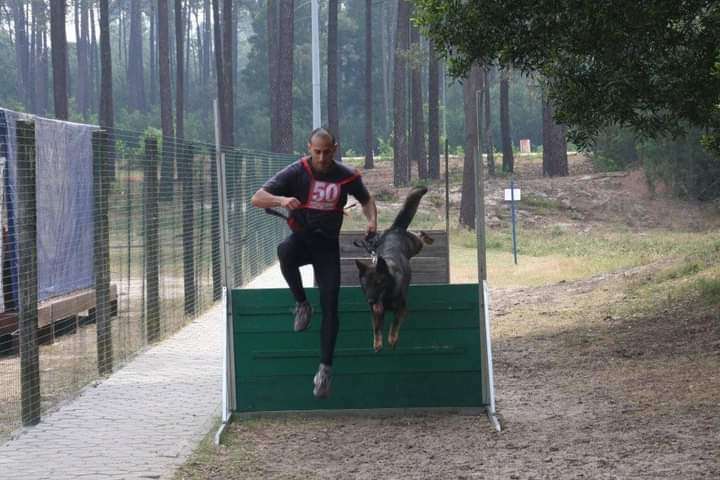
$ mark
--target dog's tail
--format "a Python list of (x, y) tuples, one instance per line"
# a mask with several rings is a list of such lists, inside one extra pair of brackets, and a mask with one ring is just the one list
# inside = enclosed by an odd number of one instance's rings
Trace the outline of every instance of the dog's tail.
[(427, 187), (415, 187), (409, 193), (400, 211), (392, 224), (391, 228), (407, 229), (412, 221), (417, 211), (420, 201), (427, 191)]

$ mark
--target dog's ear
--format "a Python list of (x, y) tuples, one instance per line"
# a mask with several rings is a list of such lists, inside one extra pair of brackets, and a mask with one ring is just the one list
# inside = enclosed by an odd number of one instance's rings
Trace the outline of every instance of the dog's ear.
[(363, 261), (358, 259), (355, 260), (358, 269), (361, 276), (366, 274), (366, 273), (370, 267), (370, 265)]
[(379, 256), (377, 258), (376, 269), (378, 273), (384, 274), (388, 274), (389, 270), (386, 262), (383, 257)]

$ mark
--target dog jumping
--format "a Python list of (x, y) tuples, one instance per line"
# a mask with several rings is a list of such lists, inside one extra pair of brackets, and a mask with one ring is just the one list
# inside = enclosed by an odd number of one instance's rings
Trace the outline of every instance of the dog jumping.
[(373, 261), (356, 260), (359, 273), (360, 284), (372, 312), (373, 348), (378, 353), (383, 347), (383, 333), (384, 315), (386, 311), (394, 312), (395, 316), (388, 335), (388, 343), (394, 349), (398, 341), (400, 328), (407, 314), (407, 293), (411, 278), (410, 259), (421, 251), (424, 244), (432, 244), (432, 239), (423, 232), (417, 235), (407, 230), (417, 211), (420, 201), (427, 191), (427, 187), (415, 187), (408, 195), (401, 209), (390, 228), (373, 239), (367, 241), (362, 244), (373, 254)]

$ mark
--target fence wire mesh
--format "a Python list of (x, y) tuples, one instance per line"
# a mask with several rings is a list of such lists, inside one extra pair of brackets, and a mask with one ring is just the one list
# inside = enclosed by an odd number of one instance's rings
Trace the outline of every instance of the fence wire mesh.
[[(51, 121), (0, 110), (0, 172), (2, 176), (2, 311), (0, 315), (0, 440), (21, 426), (36, 424), (50, 408), (75, 395), (85, 386), (121, 367), (147, 346), (167, 338), (214, 305), (221, 298), (221, 274), (219, 208), (215, 146), (123, 130), (100, 130), (96, 127)], [(286, 232), (283, 223), (250, 206), (249, 198), (265, 179), (295, 159), (289, 156), (225, 147), (229, 275), (227, 281), (229, 288), (245, 284), (275, 262), (275, 248)]]

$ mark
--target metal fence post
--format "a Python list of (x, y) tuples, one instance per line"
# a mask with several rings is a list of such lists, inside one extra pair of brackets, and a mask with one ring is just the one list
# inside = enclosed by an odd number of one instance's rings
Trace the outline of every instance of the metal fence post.
[(158, 158), (157, 139), (153, 137), (147, 137), (145, 141), (145, 148), (146, 160), (144, 172), (145, 233), (145, 266), (146, 286), (145, 305), (147, 332), (147, 342), (153, 342), (159, 340), (161, 335), (160, 328), (159, 270), (159, 223), (158, 212), (159, 208), (158, 185)]
[(196, 311), (196, 296), (194, 280), (195, 276), (194, 237), (194, 201), (193, 196), (194, 192), (193, 177), (193, 146), (179, 141), (178, 150), (180, 153), (178, 157), (181, 168), (181, 174), (183, 189), (183, 222), (182, 222), (184, 282), (184, 313), (187, 315), (194, 315)]
[(17, 121), (16, 125), (17, 145), (17, 239), (19, 270), (18, 276), (19, 298), (18, 312), (19, 332), (19, 344), (21, 360), (21, 387), (22, 421), (25, 426), (39, 424), (41, 403), (40, 390), (38, 332), (37, 249), (36, 168), (35, 133), (35, 124), (31, 121)]
[(101, 376), (112, 372), (113, 362), (112, 334), (110, 308), (109, 230), (108, 209), (108, 202), (110, 175), (115, 176), (109, 171), (110, 163), (108, 159), (108, 135), (105, 130), (93, 131), (93, 181), (94, 193), (93, 210), (95, 296), (95, 307), (98, 371)]

